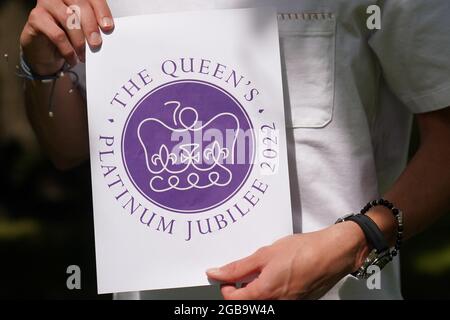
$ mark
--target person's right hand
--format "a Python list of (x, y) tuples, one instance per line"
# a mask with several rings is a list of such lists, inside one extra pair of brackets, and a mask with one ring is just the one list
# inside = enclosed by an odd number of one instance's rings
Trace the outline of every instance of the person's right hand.
[[(25, 59), (34, 72), (43, 75), (53, 74), (59, 70), (65, 62), (74, 67), (78, 61), (85, 62), (85, 40), (92, 48), (97, 48), (101, 46), (102, 41), (100, 29), (106, 32), (112, 31), (114, 25), (111, 13), (106, 0), (37, 0), (36, 6), (31, 12), (22, 32), (20, 39), (20, 43), (22, 47)], [(68, 6), (75, 5), (79, 7), (81, 13), (80, 22), (80, 28), (71, 29), (70, 22), (70, 18), (74, 13)]]

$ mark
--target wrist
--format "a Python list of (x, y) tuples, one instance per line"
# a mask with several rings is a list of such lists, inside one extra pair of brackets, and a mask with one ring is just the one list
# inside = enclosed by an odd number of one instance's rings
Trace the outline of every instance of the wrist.
[[(397, 256), (400, 249), (403, 237), (403, 213), (389, 201), (382, 198), (370, 202), (365, 205), (358, 214), (352, 213), (340, 218), (336, 221), (336, 225), (345, 225), (348, 241), (349, 248), (347, 248), (354, 258), (350, 273), (358, 279), (366, 279), (371, 275), (369, 268), (374, 266), (382, 269)], [(365, 241), (362, 240), (361, 233), (364, 235)]]
[[(56, 73), (62, 69), (64, 65), (64, 61), (57, 63), (55, 62), (51, 63), (29, 64), (29, 66), (36, 75), (43, 76), (47, 76), (56, 74)], [(28, 65), (28, 60), (27, 63)]]
[(23, 59), (27, 65), (32, 71), (35, 74), (41, 76), (47, 76), (55, 74), (62, 69), (65, 63), (65, 59), (49, 59), (45, 61), (36, 61), (29, 55), (22, 51), (22, 55)]
[(340, 247), (341, 245), (344, 255), (341, 257), (345, 263), (345, 273), (349, 274), (357, 270), (361, 266), (371, 250), (363, 231), (357, 224), (351, 221), (347, 221), (342, 223), (336, 224), (330, 227), (337, 236), (336, 242)]

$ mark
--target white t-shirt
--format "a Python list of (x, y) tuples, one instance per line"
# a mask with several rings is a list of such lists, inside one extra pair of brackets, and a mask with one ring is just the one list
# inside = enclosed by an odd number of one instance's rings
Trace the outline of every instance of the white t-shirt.
[[(448, 37), (450, 26), (447, 22), (450, 12), (450, 2), (438, 0), (406, 0), (386, 1), (364, 0), (151, 0), (109, 0), (114, 17), (161, 12), (221, 8), (253, 7), (263, 5), (277, 6), (279, 13), (301, 13), (290, 18), (280, 19), (280, 33), (288, 133), (291, 188), (295, 232), (311, 232), (332, 225), (337, 218), (360, 209), (365, 203), (378, 197), (391, 185), (405, 167), (413, 113), (423, 113), (450, 106), (450, 44)], [(398, 259), (381, 271), (381, 290), (369, 290), (365, 282), (346, 277), (324, 297), (331, 299), (401, 299)], [(134, 299), (212, 299), (220, 297), (218, 287), (206, 287), (123, 294), (117, 294), (115, 298)], [(376, 3), (382, 8), (382, 29), (377, 31), (368, 30), (366, 8)], [(82, 66), (77, 68), (83, 78)], [(304, 15), (303, 13), (320, 13), (316, 15)]]

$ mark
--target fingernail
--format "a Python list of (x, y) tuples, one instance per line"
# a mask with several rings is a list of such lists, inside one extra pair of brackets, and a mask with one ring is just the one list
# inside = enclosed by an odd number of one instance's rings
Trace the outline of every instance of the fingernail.
[(209, 269), (206, 271), (207, 273), (215, 275), (220, 273), (220, 269), (218, 268), (213, 268)]
[(94, 32), (90, 34), (89, 41), (91, 45), (100, 45), (102, 41), (100, 34), (98, 32)]
[(112, 18), (108, 17), (104, 17), (102, 20), (102, 26), (105, 28), (109, 28), (113, 27), (113, 22)]

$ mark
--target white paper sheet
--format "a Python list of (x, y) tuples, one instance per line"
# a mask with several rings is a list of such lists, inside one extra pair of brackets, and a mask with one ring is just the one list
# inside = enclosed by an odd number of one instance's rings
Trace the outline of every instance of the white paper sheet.
[(91, 156), (98, 289), (99, 293), (121, 292), (207, 285), (206, 269), (219, 266), (251, 254), (260, 247), (292, 233), (292, 228), (278, 31), (275, 11), (269, 8), (260, 9), (214, 10), (117, 18), (114, 33), (105, 36), (101, 50), (87, 53), (87, 90)]

